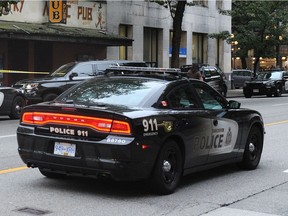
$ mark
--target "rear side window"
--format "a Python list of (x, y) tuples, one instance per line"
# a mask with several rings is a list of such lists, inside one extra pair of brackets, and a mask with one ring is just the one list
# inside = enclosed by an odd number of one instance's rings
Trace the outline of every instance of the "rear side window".
[(191, 88), (190, 89), (189, 85), (183, 85), (174, 89), (167, 95), (168, 105), (170, 108), (175, 109), (186, 109), (199, 108), (196, 98), (195, 98)]
[(95, 65), (97, 69), (97, 74), (105, 71), (111, 64), (112, 63), (106, 63), (102, 64), (97, 64)]
[(244, 76), (252, 76), (252, 73), (248, 71), (245, 71), (244, 74)]
[(73, 72), (78, 74), (78, 77), (89, 76), (93, 75), (92, 64), (87, 64), (85, 65), (79, 65), (79, 66), (74, 68), (73, 71)]
[(222, 109), (227, 106), (227, 103), (223, 97), (221, 97), (221, 95), (212, 89), (205, 85), (196, 83), (198, 84), (193, 85), (200, 98), (204, 108), (207, 109), (217, 110)]

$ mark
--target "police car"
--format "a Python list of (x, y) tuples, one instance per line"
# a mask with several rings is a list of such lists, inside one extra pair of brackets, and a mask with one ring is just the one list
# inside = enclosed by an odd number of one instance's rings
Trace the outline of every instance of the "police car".
[(204, 82), (180, 77), (178, 69), (116, 67), (109, 69), (109, 73), (103, 76), (87, 80), (69, 89), (53, 101), (29, 106), (24, 108), (17, 132), (19, 154), (28, 167), (38, 168), (43, 175), (52, 178), (68, 176), (100, 177), (105, 176), (119, 181), (148, 179), (152, 187), (161, 194), (169, 194), (175, 191), (182, 176), (193, 172), (231, 163), (238, 163), (242, 168), (250, 170), (254, 169), (258, 166), (263, 148), (264, 130), (263, 121), (259, 112), (253, 110), (240, 108), (240, 103), (233, 101), (227, 101), (220, 93)]
[(16, 119), (20, 118), (22, 109), (26, 104), (26, 99), (23, 93), (17, 89), (10, 87), (6, 87), (2, 86), (1, 88), (0, 86), (0, 114), (1, 116), (5, 116), (7, 115), (12, 119)]

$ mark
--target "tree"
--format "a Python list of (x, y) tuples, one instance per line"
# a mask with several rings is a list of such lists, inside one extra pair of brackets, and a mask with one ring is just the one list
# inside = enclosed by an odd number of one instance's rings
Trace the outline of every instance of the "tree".
[(172, 48), (171, 67), (174, 68), (178, 68), (179, 66), (179, 53), (181, 40), (182, 28), (182, 22), (186, 5), (191, 6), (194, 4), (192, 3), (188, 3), (187, 0), (151, 0), (151, 2), (154, 2), (164, 7), (169, 9), (171, 16), (173, 20), (173, 27), (172, 34), (173, 32), (172, 39)]
[(9, 1), (4, 1), (0, 0), (0, 16), (9, 14), (10, 10), (11, 4), (16, 4), (20, 1), (19, 0)]
[(223, 31), (219, 33), (213, 33), (208, 35), (208, 37), (213, 38), (217, 40), (217, 60), (216, 64), (220, 65), (219, 64), (219, 60), (220, 52), (219, 46), (220, 48), (220, 40), (227, 40), (230, 36), (231, 35), (229, 31)]
[[(240, 49), (236, 52), (237, 56), (244, 57), (248, 57), (248, 50), (253, 50), (255, 61), (253, 66), (255, 76), (258, 69), (260, 57), (267, 58), (271, 58), (279, 55), (278, 49), (281, 44), (287, 43), (287, 21), (288, 9), (287, 11), (288, 1), (254, 1), (232, 0), (232, 11), (222, 11), (222, 13), (232, 15), (232, 30), (234, 37), (229, 39), (230, 44), (237, 41)], [(279, 56), (277, 63), (280, 67)]]

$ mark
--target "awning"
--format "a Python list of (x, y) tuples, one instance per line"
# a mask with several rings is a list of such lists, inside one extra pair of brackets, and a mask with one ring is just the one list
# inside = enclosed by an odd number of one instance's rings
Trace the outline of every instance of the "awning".
[(29, 40), (44, 41), (63, 42), (78, 43), (89, 44), (96, 44), (108, 46), (131, 46), (133, 40), (101, 30), (84, 28), (70, 27), (48, 23), (43, 24), (35, 23), (31, 23), (4, 21), (0, 21), (0, 38), (14, 39)]

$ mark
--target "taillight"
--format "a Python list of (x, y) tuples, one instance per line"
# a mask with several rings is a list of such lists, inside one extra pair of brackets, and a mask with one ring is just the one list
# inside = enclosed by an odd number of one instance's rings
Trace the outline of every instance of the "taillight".
[(78, 115), (62, 114), (53, 113), (33, 112), (25, 112), (22, 117), (21, 122), (25, 124), (40, 125), (44, 125), (49, 123), (64, 124), (79, 126), (90, 127), (99, 131), (106, 132), (110, 132), (123, 134), (127, 134), (127, 135), (131, 134), (131, 130), (130, 125), (128, 122), (109, 119), (103, 118), (99, 118), (83, 116)]

